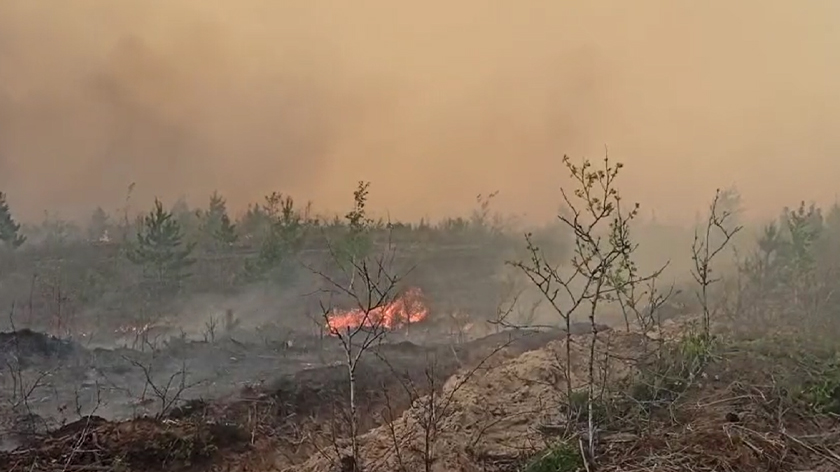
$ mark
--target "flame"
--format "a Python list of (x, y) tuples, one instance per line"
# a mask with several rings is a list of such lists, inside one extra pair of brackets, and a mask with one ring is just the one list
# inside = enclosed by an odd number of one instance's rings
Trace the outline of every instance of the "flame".
[(143, 334), (155, 328), (167, 327), (171, 322), (169, 318), (164, 318), (157, 321), (150, 321), (143, 324), (124, 324), (115, 329), (114, 333), (118, 335)]
[(355, 329), (361, 327), (380, 328), (390, 330), (397, 329), (413, 323), (422, 321), (427, 318), (429, 311), (422, 300), (423, 296), (422, 291), (418, 288), (411, 288), (404, 294), (390, 303), (366, 312), (361, 309), (345, 310), (333, 310), (333, 314), (329, 316), (326, 327), (331, 335), (337, 335), (342, 331)]
[(131, 333), (139, 333), (141, 334), (146, 332), (153, 327), (154, 327), (154, 323), (148, 323), (139, 326), (129, 325), (122, 325), (113, 331), (120, 335), (125, 335)]

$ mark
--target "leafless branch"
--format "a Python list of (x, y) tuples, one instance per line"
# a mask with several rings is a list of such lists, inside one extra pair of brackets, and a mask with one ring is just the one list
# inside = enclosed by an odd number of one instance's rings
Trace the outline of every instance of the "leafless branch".
[[(711, 320), (717, 312), (717, 307), (711, 308), (709, 298), (709, 290), (712, 285), (720, 281), (719, 277), (713, 277), (712, 265), (717, 255), (727, 247), (734, 236), (743, 228), (739, 225), (730, 228), (727, 223), (732, 214), (729, 210), (719, 211), (719, 204), (722, 192), (718, 188), (709, 208), (709, 214), (703, 228), (695, 231), (692, 247), (692, 259), (694, 264), (692, 275), (699, 288), (696, 294), (698, 300), (701, 305), (703, 313), (702, 324), (703, 335), (708, 338), (711, 334)], [(716, 245), (713, 239), (715, 232), (723, 237)]]

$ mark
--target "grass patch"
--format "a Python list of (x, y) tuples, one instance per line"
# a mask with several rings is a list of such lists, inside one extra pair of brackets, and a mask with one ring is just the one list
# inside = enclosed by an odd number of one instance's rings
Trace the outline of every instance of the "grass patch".
[(643, 409), (648, 411), (655, 406), (672, 402), (691, 385), (694, 380), (701, 374), (706, 366), (718, 358), (717, 352), (719, 345), (716, 339), (691, 331), (677, 341), (663, 345), (660, 351), (642, 367), (634, 380), (627, 390), (629, 397), (637, 402)]
[(524, 468), (522, 472), (575, 472), (584, 470), (584, 461), (580, 454), (579, 448), (567, 443), (561, 443), (549, 449), (535, 459)]

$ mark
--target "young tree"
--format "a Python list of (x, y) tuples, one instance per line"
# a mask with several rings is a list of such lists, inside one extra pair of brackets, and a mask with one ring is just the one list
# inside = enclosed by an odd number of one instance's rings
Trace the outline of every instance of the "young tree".
[(26, 241), (26, 237), (20, 233), (20, 224), (16, 222), (12, 216), (9, 206), (7, 202), (5, 193), (0, 192), (0, 242), (8, 248), (13, 250), (18, 248)]
[(359, 181), (354, 194), (354, 206), (345, 216), (348, 230), (339, 247), (339, 261), (344, 268), (351, 267), (358, 261), (363, 259), (371, 252), (373, 244), (370, 233), (374, 223), (373, 219), (368, 216), (366, 210), (370, 182)]
[(347, 379), (349, 388), (348, 415), (350, 429), (351, 455), (342, 459), (353, 465), (349, 470), (358, 471), (363, 469), (363, 460), (360, 456), (360, 451), (356, 386), (358, 367), (366, 352), (383, 340), (389, 329), (385, 308), (394, 301), (402, 277), (393, 270), (395, 250), (391, 244), (379, 254), (373, 254), (369, 233), (374, 223), (365, 212), (369, 183), (360, 181), (354, 195), (354, 208), (344, 216), (348, 222), (348, 231), (337, 245), (330, 244), (330, 253), (338, 268), (338, 276), (334, 277), (323, 271), (311, 270), (322, 277), (327, 286), (321, 291), (327, 294), (331, 301), (335, 298), (342, 299), (353, 305), (354, 323), (341, 326), (334, 325), (336, 312), (332, 303), (322, 303), (322, 315), (329, 333), (340, 341), (345, 355), (344, 366), (347, 370)]
[[(733, 194), (717, 190), (711, 204), (705, 225), (701, 228), (695, 230), (694, 240), (692, 244), (692, 259), (694, 266), (691, 272), (693, 277), (698, 285), (696, 295), (703, 311), (702, 324), (702, 333), (704, 341), (709, 341), (711, 337), (711, 319), (717, 314), (717, 309), (710, 306), (709, 289), (721, 279), (713, 275), (712, 265), (718, 255), (727, 247), (734, 236), (741, 230), (741, 226), (732, 226), (729, 219), (736, 213), (731, 213)], [(721, 209), (721, 203), (725, 204)]]
[(265, 214), (260, 204), (254, 203), (249, 205), (246, 213), (242, 215), (237, 224), (238, 234), (246, 241), (250, 243), (259, 242), (262, 235), (266, 232), (265, 230), (268, 226), (268, 218)]
[(179, 290), (184, 279), (190, 275), (187, 269), (196, 261), (190, 257), (195, 246), (195, 242), (185, 242), (183, 232), (180, 225), (171, 212), (164, 210), (163, 205), (159, 200), (155, 199), (154, 208), (143, 219), (143, 224), (137, 235), (136, 242), (129, 247), (126, 254), (130, 261), (142, 267), (145, 282), (154, 296), (160, 296), (170, 292)]
[(219, 249), (228, 248), (236, 242), (238, 238), (236, 227), (231, 221), (226, 208), (226, 200), (215, 191), (211, 196), (207, 210), (199, 212), (199, 227), (203, 245), (207, 248), (218, 250)]
[(293, 256), (302, 248), (307, 222), (305, 217), (295, 205), (294, 199), (290, 196), (285, 196), (277, 191), (265, 197), (265, 202), (259, 210), (255, 207), (251, 214), (255, 219), (252, 224), (262, 223), (259, 252), (255, 260), (249, 261), (246, 270), (250, 278), (262, 279), (269, 277), (279, 281), (284, 280), (288, 277), (292, 267), (289, 263), (293, 260)]
[(179, 225), (181, 230), (185, 236), (195, 237), (198, 233), (200, 221), (200, 210), (192, 210), (185, 197), (181, 195), (175, 202), (171, 208), (170, 212)]
[(648, 276), (640, 276), (631, 258), (636, 248), (630, 237), (630, 223), (638, 214), (639, 204), (633, 204), (628, 211), (624, 204), (616, 186), (616, 179), (623, 164), (611, 163), (607, 155), (597, 170), (589, 160), (584, 159), (581, 164), (575, 164), (566, 156), (563, 160), (575, 187), (571, 194), (561, 188), (566, 209), (558, 215), (558, 221), (573, 234), (572, 253), (565, 267), (549, 261), (544, 252), (535, 245), (530, 234), (526, 236), (530, 257), (530, 261), (515, 263), (537, 287), (551, 307), (564, 320), (566, 331), (566, 354), (565, 371), (568, 402), (572, 397), (571, 374), (571, 319), (579, 309), (584, 310), (591, 326), (591, 337), (589, 347), (587, 405), (589, 454), (594, 459), (596, 430), (594, 410), (596, 387), (596, 345), (599, 329), (596, 320), (599, 310), (603, 305), (621, 299), (629, 301), (629, 288), (657, 278), (662, 269)]

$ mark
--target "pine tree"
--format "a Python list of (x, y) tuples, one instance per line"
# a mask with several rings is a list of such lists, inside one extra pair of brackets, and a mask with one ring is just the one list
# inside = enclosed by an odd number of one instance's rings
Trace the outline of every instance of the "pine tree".
[(170, 212), (175, 220), (177, 221), (183, 234), (196, 239), (199, 235), (201, 211), (192, 209), (184, 196), (180, 196), (176, 201), (171, 208)]
[(101, 207), (97, 207), (91, 215), (87, 230), (87, 236), (90, 241), (99, 241), (106, 237), (109, 229), (111, 225), (110, 221), (110, 217), (106, 211)]
[(130, 261), (142, 267), (145, 281), (153, 291), (152, 294), (159, 296), (171, 290), (177, 291), (185, 278), (189, 277), (188, 268), (196, 261), (190, 257), (195, 246), (194, 242), (185, 242), (183, 231), (180, 224), (175, 218), (172, 212), (164, 210), (162, 203), (156, 198), (154, 209), (147, 215), (143, 217), (143, 223), (137, 234), (137, 241), (127, 249), (127, 256)]
[(249, 278), (256, 279), (270, 277), (278, 281), (286, 280), (291, 274), (291, 262), (293, 254), (297, 253), (302, 247), (305, 231), (305, 218), (296, 207), (293, 197), (285, 196), (277, 191), (265, 197), (265, 202), (260, 209), (254, 208), (252, 215), (254, 225), (261, 223), (256, 218), (264, 218), (259, 241), (259, 253), (255, 259), (247, 262), (246, 271)]
[(267, 232), (266, 229), (269, 225), (268, 217), (264, 212), (262, 208), (258, 203), (249, 204), (246, 213), (240, 219), (238, 223), (239, 233), (250, 243), (259, 243), (263, 235)]
[(229, 247), (237, 241), (238, 237), (236, 230), (236, 226), (232, 223), (227, 211), (225, 199), (215, 191), (210, 198), (208, 210), (201, 212), (200, 217), (200, 232), (204, 245), (216, 249)]
[(11, 214), (9, 206), (7, 202), (5, 193), (0, 192), (0, 241), (8, 248), (13, 250), (18, 248), (26, 241), (26, 237), (20, 234), (20, 224), (15, 221)]

